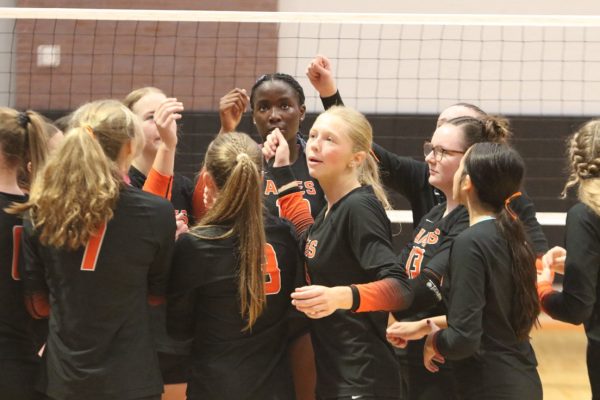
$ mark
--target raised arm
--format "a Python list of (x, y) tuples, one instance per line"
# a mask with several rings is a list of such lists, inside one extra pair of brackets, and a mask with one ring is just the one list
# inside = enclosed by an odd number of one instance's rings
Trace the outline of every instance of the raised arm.
[(181, 113), (183, 110), (183, 104), (174, 98), (167, 98), (164, 102), (160, 104), (154, 114), (154, 121), (161, 139), (161, 143), (157, 151), (152, 167), (144, 184), (143, 190), (160, 196), (170, 200), (171, 194), (176, 149), (178, 141), (177, 134), (177, 126), (176, 121), (182, 118)]
[(219, 115), (221, 123), (221, 128), (219, 133), (223, 133), (234, 132), (239, 124), (243, 115), (247, 108), (250, 100), (245, 89), (235, 88), (221, 98), (219, 104)]

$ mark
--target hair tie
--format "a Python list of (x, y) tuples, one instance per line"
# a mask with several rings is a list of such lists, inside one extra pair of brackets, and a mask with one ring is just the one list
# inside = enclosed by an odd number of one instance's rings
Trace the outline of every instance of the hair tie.
[(236, 160), (238, 163), (242, 161), (244, 159), (250, 160), (250, 158), (248, 154), (244, 152), (237, 154)]
[(514, 193), (505, 200), (504, 205), (504, 206), (506, 210), (512, 218), (513, 220), (517, 220), (518, 216), (515, 213), (510, 206), (511, 201), (523, 194), (519, 191)]
[(89, 125), (83, 125), (82, 127), (88, 134), (92, 139), (96, 139), (96, 136), (91, 126)]
[(31, 122), (30, 118), (27, 114), (26, 112), (20, 112), (17, 117), (17, 121), (19, 125), (20, 126), (25, 129), (27, 129), (28, 122), (29, 123)]

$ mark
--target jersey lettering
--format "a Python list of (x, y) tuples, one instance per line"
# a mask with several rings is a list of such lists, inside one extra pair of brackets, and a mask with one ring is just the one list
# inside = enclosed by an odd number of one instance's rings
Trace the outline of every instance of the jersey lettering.
[(305, 181), (304, 184), (304, 186), (308, 195), (315, 195), (317, 194), (315, 189), (314, 182), (312, 181)]
[(281, 271), (279, 267), (277, 258), (275, 250), (271, 244), (265, 243), (264, 253), (264, 257), (263, 270), (265, 274), (265, 295), (273, 295), (279, 293), (281, 289)]
[(267, 195), (275, 195), (278, 193), (276, 187), (275, 183), (271, 180), (266, 180), (265, 185), (265, 190), (264, 194)]
[(316, 249), (318, 244), (318, 240), (308, 240), (305, 247), (305, 257), (312, 259), (316, 254)]
[(436, 244), (439, 240), (440, 230), (436, 228), (433, 232), (428, 232), (424, 229), (422, 227), (414, 240), (414, 243), (424, 247), (429, 244)]
[(106, 223), (102, 225), (97, 233), (91, 236), (86, 246), (81, 265), (81, 271), (95, 271), (98, 258), (101, 247), (105, 236), (106, 230)]
[(20, 280), (20, 276), (18, 268), (19, 258), (20, 251), (21, 237), (23, 230), (23, 226), (15, 225), (12, 232), (13, 234), (13, 242), (12, 263), (11, 274), (13, 280)]
[(415, 279), (420, 274), (421, 266), (424, 256), (425, 250), (422, 248), (414, 246), (411, 251), (407, 260), (406, 269), (408, 275), (410, 279)]

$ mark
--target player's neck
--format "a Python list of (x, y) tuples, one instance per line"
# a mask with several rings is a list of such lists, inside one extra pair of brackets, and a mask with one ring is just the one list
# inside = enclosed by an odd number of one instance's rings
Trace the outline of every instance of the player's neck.
[(495, 213), (482, 205), (478, 202), (471, 199), (467, 199), (467, 206), (469, 214), (469, 225), (472, 226), (481, 221), (492, 218), (495, 218)]
[(327, 202), (327, 207), (329, 211), (333, 205), (353, 190), (361, 186), (361, 185), (354, 175), (349, 176), (342, 176), (336, 177), (336, 179), (319, 181), (319, 183), (324, 192)]
[(18, 186), (17, 181), (17, 174), (16, 170), (12, 170), (0, 169), (0, 192), (11, 194), (23, 195), (24, 193), (22, 189)]
[(149, 157), (145, 155), (142, 153), (132, 161), (132, 166), (141, 172), (146, 176), (147, 176), (152, 166), (154, 161), (154, 157)]

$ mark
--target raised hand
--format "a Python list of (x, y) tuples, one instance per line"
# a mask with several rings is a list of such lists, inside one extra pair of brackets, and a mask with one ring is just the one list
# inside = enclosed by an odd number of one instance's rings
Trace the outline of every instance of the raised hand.
[(181, 112), (184, 110), (183, 103), (179, 102), (176, 98), (167, 98), (161, 103), (155, 111), (153, 118), (155, 123), (163, 145), (170, 150), (174, 150), (177, 145), (177, 128), (176, 121), (182, 118)]
[(290, 155), (289, 146), (283, 135), (279, 129), (275, 128), (266, 138), (263, 144), (262, 150), (264, 158), (268, 161), (274, 158), (273, 167), (279, 167), (290, 165)]
[(235, 88), (220, 99), (219, 106), (219, 113), (221, 124), (221, 132), (224, 133), (235, 131), (241, 120), (243, 114), (246, 110), (250, 100), (245, 89)]
[(338, 91), (332, 74), (331, 63), (329, 59), (322, 55), (317, 55), (309, 64), (307, 67), (306, 74), (313, 87), (319, 92), (320, 97), (329, 97), (333, 95)]

